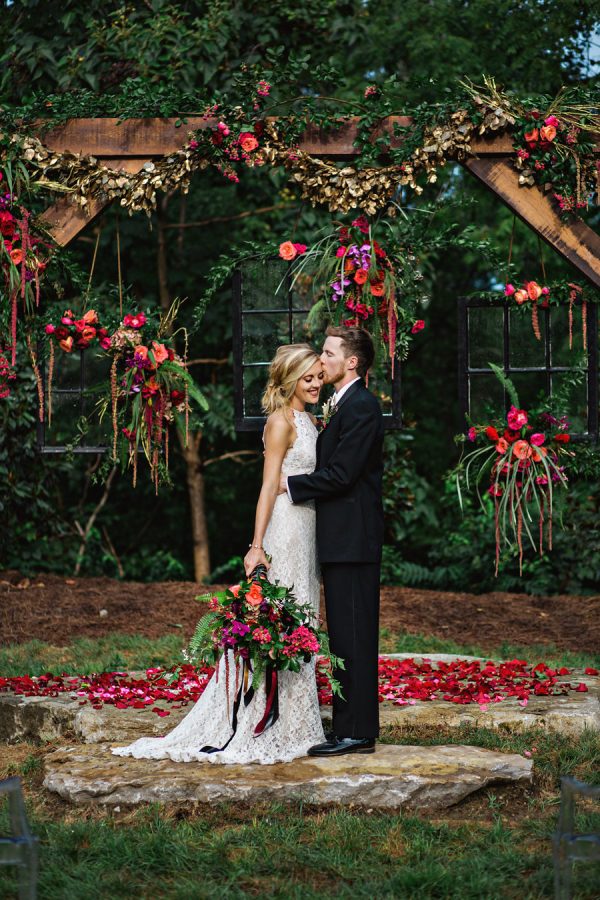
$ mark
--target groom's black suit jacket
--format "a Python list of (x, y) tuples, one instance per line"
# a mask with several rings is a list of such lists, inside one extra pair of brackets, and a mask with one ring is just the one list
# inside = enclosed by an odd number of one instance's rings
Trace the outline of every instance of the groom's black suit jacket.
[(316, 528), (319, 560), (323, 563), (376, 563), (380, 561), (383, 538), (382, 476), (383, 472), (383, 418), (378, 401), (360, 379), (348, 388), (326, 426), (320, 433), (317, 440), (317, 467), (313, 474), (288, 476), (288, 488), (294, 503), (316, 500), (317, 518)]

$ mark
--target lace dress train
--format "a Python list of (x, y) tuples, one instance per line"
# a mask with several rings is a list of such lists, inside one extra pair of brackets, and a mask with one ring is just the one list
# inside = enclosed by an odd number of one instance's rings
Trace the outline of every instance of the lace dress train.
[[(142, 738), (125, 747), (111, 749), (114, 754), (139, 758), (168, 758), (180, 762), (199, 761), (234, 764), (253, 763), (270, 764), (289, 761), (305, 755), (309, 747), (324, 740), (317, 695), (314, 660), (303, 665), (299, 673), (284, 671), (279, 673), (279, 719), (258, 737), (254, 737), (254, 728), (262, 718), (266, 707), (266, 693), (262, 684), (248, 706), (240, 703), (236, 733), (224, 750), (211, 753), (200, 752), (203, 746), (222, 747), (232, 735), (231, 719), (236, 689), (234, 654), (229, 650), (229, 675), (227, 679), (225, 655), (220, 660), (217, 678), (214, 674), (191, 712), (164, 738)], [(297, 601), (310, 605), (317, 618), (319, 609), (320, 586), (316, 551), (315, 504), (292, 505), (284, 493), (277, 498), (264, 541), (265, 550), (272, 558), (269, 579), (293, 588)], [(283, 463), (282, 473), (288, 475), (315, 471), (317, 431), (308, 414), (293, 410), (297, 436)]]

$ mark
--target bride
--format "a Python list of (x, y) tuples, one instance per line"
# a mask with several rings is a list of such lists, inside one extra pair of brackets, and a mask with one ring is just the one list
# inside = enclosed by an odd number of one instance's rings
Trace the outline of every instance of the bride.
[[(256, 510), (254, 535), (244, 562), (247, 576), (261, 562), (268, 567), (270, 580), (292, 588), (299, 603), (310, 605), (316, 620), (319, 612), (320, 583), (316, 553), (315, 507), (313, 501), (293, 505), (285, 494), (278, 495), (280, 476), (311, 473), (315, 470), (317, 430), (313, 416), (306, 411), (306, 405), (317, 403), (323, 380), (323, 370), (318, 354), (305, 343), (279, 347), (270, 367), (268, 383), (263, 398), (263, 409), (268, 415), (263, 437), (265, 452), (263, 480)], [(111, 749), (114, 754), (139, 758), (169, 758), (175, 761), (204, 761), (218, 763), (272, 763), (289, 761), (305, 755), (309, 747), (324, 741), (318, 702), (314, 661), (303, 664), (300, 672), (283, 671), (279, 673), (279, 719), (256, 738), (253, 730), (264, 715), (266, 704), (265, 690), (258, 690), (247, 707), (240, 705), (236, 732), (232, 738), (231, 713), (234, 704), (235, 678), (225, 678), (225, 658), (223, 654), (219, 664), (218, 677), (213, 676), (195, 706), (176, 728), (163, 738), (141, 738), (129, 746)], [(203, 752), (203, 747), (220, 748), (215, 752)], [(232, 651), (228, 651), (230, 667), (234, 666)]]

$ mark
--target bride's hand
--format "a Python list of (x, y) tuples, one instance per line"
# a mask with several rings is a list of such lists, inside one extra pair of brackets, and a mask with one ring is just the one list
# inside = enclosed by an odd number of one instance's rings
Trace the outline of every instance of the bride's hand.
[(271, 567), (267, 559), (265, 552), (262, 548), (256, 548), (252, 547), (249, 550), (244, 559), (244, 565), (246, 576), (249, 576), (251, 572), (255, 569), (257, 565), (263, 565), (268, 569)]

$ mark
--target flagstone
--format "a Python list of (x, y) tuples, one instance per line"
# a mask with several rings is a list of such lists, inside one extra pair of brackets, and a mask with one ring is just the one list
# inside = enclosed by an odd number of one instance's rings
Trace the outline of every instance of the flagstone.
[(532, 761), (518, 755), (459, 745), (430, 747), (379, 745), (375, 754), (342, 756), (334, 759), (303, 758), (290, 763), (271, 765), (221, 765), (209, 763), (176, 763), (169, 760), (142, 760), (112, 755), (107, 745), (79, 745), (58, 750), (46, 756), (44, 786), (71, 803), (111, 806), (123, 804), (213, 802), (242, 800), (246, 802), (296, 800), (319, 804), (335, 803), (376, 809), (440, 810), (456, 804), (474, 792), (493, 784), (530, 784), (532, 775)]

